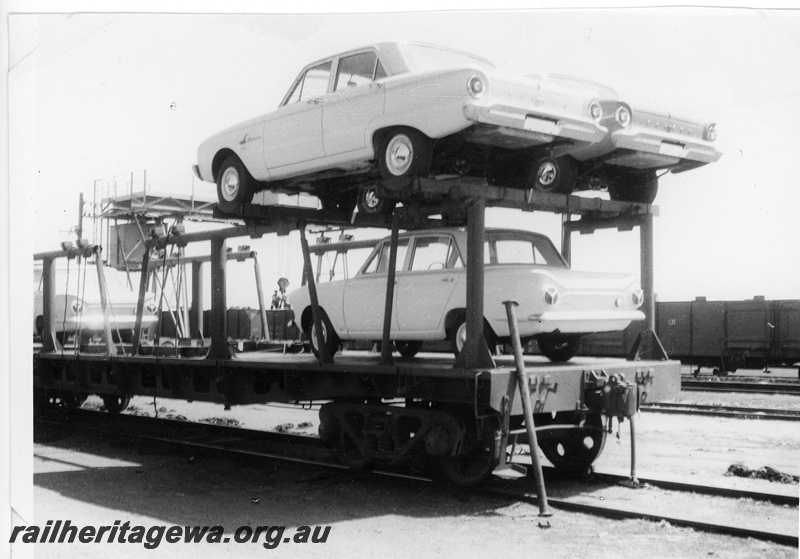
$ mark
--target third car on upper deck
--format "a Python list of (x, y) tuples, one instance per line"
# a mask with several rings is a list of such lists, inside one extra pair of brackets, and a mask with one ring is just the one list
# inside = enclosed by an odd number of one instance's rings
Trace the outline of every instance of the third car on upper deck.
[(220, 208), (229, 212), (250, 201), (256, 191), (309, 192), (321, 198), (324, 206), (351, 210), (358, 202), (359, 210), (374, 213), (388, 211), (393, 204), (381, 196), (380, 181), (432, 175), (466, 175), (486, 177), (492, 183), (567, 194), (575, 189), (607, 188), (614, 198), (649, 202), (640, 190), (652, 182), (654, 170), (702, 165), (720, 157), (712, 145), (714, 126), (660, 119), (654, 127), (646, 115), (641, 118), (609, 88), (585, 80), (545, 74), (521, 76), (500, 72), (486, 59), (450, 49), (414, 43), (381, 43), (329, 57), (306, 66), (290, 86), (277, 110), (223, 130), (200, 144), (195, 172), (200, 179), (216, 182)]

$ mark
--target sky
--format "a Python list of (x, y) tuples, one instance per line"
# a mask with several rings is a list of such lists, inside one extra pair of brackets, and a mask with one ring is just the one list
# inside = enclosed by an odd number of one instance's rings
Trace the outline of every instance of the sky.
[[(19, 210), (29, 212), (33, 226), (28, 241), (31, 252), (56, 249), (77, 223), (79, 192), (91, 199), (93, 181), (117, 176), (120, 189), (133, 171), (139, 178), (145, 169), (152, 189), (215, 197), (215, 185), (194, 180), (190, 170), (200, 141), (223, 128), (275, 109), (295, 76), (308, 63), (334, 53), (380, 41), (414, 40), (457, 48), (492, 60), (500, 69), (520, 74), (542, 71), (577, 76), (608, 85), (633, 107), (717, 124), (720, 160), (702, 168), (661, 178), (654, 229), (655, 289), (660, 300), (685, 301), (701, 295), (713, 300), (748, 299), (760, 294), (770, 299), (800, 299), (800, 265), (794, 209), (800, 206), (800, 187), (795, 167), (800, 151), (800, 10), (684, 7), (582, 9), (475, 10), (398, 13), (236, 15), (103, 13), (13, 14), (9, 15), (9, 183), (25, 195)], [(573, 239), (574, 268), (639, 273), (638, 232), (606, 231)], [(258, 249), (265, 283), (270, 291), (281, 275), (299, 286), (301, 258), (296, 234), (284, 239), (240, 240)], [(486, 225), (517, 227), (545, 232), (558, 244), (560, 218), (553, 214), (489, 210)], [(229, 294), (229, 304), (254, 306), (253, 291), (246, 289)]]

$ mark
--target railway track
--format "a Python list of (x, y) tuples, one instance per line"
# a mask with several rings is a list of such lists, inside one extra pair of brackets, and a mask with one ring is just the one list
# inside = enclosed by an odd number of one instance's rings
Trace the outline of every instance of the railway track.
[(682, 390), (687, 391), (728, 392), (768, 394), (800, 395), (800, 383), (796, 382), (786, 382), (784, 378), (780, 381), (776, 380), (741, 381), (741, 380), (732, 381), (715, 379), (716, 380), (700, 380), (689, 378), (682, 378), (681, 385)]
[(719, 417), (727, 417), (741, 419), (755, 419), (800, 421), (800, 410), (788, 410), (759, 408), (695, 404), (673, 403), (642, 404), (640, 408), (644, 412), (671, 414), (696, 415)]
[[(67, 414), (55, 414), (39, 423), (57, 425), (82, 430), (90, 430), (118, 436), (128, 436), (150, 443), (175, 445), (189, 450), (206, 451), (309, 465), (315, 467), (344, 471), (349, 469), (337, 461), (328, 447), (318, 438), (303, 435), (258, 431), (240, 428), (128, 415), (114, 415), (88, 410), (75, 410)], [(793, 546), (799, 545), (797, 533), (785, 533), (775, 530), (759, 529), (727, 523), (709, 522), (692, 517), (689, 510), (685, 516), (662, 514), (620, 503), (598, 501), (588, 504), (580, 493), (566, 498), (547, 498), (553, 509), (619, 519), (642, 519), (728, 535), (753, 538)], [(676, 492), (689, 492), (733, 499), (750, 499), (780, 506), (798, 507), (798, 497), (777, 493), (746, 491), (724, 487), (715, 487), (664, 480), (640, 478), (638, 483)], [(470, 490), (477, 493), (522, 502), (537, 503), (533, 481), (523, 480), (511, 482), (493, 480), (485, 486)], [(426, 471), (412, 473), (374, 469), (370, 474), (397, 480), (408, 480), (437, 486), (442, 485), (433, 474)], [(592, 474), (592, 482), (609, 485), (619, 485), (628, 481), (626, 477), (603, 472)], [(550, 484), (559, 482), (553, 468), (545, 468), (545, 474)]]

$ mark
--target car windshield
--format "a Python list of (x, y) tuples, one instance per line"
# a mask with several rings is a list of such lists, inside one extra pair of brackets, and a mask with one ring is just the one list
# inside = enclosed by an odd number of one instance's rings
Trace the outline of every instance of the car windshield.
[(538, 234), (514, 231), (487, 231), (484, 247), (484, 264), (489, 265), (545, 265), (554, 267), (567, 268), (566, 263), (550, 240), (546, 237)]
[(417, 44), (404, 44), (399, 47), (411, 71), (418, 72), (445, 69), (455, 66), (476, 66), (485, 70), (494, 70), (494, 65), (488, 60), (462, 52), (439, 47)]

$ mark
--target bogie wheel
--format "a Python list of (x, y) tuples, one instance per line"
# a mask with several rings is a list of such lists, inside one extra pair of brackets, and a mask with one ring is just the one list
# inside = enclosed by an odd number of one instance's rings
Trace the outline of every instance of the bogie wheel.
[(574, 160), (567, 156), (557, 158), (546, 156), (534, 161), (529, 174), (526, 187), (544, 193), (559, 193), (568, 194), (572, 192), (577, 181), (577, 166)]
[[(323, 338), (323, 342), (327, 348), (330, 356), (334, 355), (338, 349), (339, 344), (339, 340), (327, 315), (324, 311), (320, 309), (320, 320)], [(306, 333), (308, 337), (312, 351), (316, 357), (320, 355), (317, 335), (313, 319)]]
[(396, 204), (395, 201), (382, 197), (376, 187), (367, 187), (359, 190), (357, 202), (358, 212), (368, 214), (391, 214)]
[(466, 420), (467, 428), (462, 446), (459, 453), (455, 456), (444, 456), (437, 459), (440, 470), (446, 479), (453, 484), (466, 487), (475, 485), (484, 481), (489, 477), (499, 461), (500, 451), (499, 422), (495, 417), (483, 419), (477, 424), (473, 416)]
[(542, 354), (552, 361), (557, 362), (563, 362), (568, 361), (577, 354), (580, 346), (580, 340), (578, 337), (560, 336), (541, 336), (537, 338), (538, 347)]
[(106, 411), (111, 414), (119, 414), (129, 406), (131, 397), (127, 395), (123, 396), (101, 395)]
[(420, 350), (422, 346), (422, 341), (395, 341), (394, 343), (395, 347), (400, 354), (404, 357), (409, 358), (414, 357)]
[[(458, 358), (466, 342), (467, 334), (466, 316), (463, 314), (459, 316), (450, 332), (449, 339), (453, 353)], [(490, 353), (494, 354), (494, 349), (497, 344), (497, 338), (490, 326), (484, 320), (484, 338), (489, 349)]]
[(80, 408), (86, 401), (89, 395), (75, 392), (69, 392), (67, 393), (61, 393), (60, 398), (62, 405), (66, 406), (69, 410), (76, 410)]
[(246, 204), (251, 202), (255, 193), (254, 180), (238, 157), (231, 156), (224, 161), (217, 174), (217, 183), (218, 205), (221, 210), (228, 213), (235, 211), (242, 204)]
[(652, 204), (657, 195), (658, 189), (658, 178), (654, 172), (622, 172), (617, 174), (608, 181), (608, 190), (610, 198), (617, 201), (625, 201), (646, 204)]
[[(602, 414), (598, 413), (587, 414), (582, 428), (571, 430), (559, 430), (548, 436), (543, 432), (539, 439), (539, 446), (545, 456), (553, 465), (559, 471), (570, 474), (584, 474), (603, 450), (606, 438), (606, 432), (603, 426)], [(534, 420), (536, 427), (573, 425), (578, 426), (582, 415), (574, 412), (562, 412), (556, 414), (554, 419), (550, 414), (537, 414)]]
[(390, 130), (382, 137), (377, 155), (379, 168), (383, 179), (389, 179), (408, 178), (427, 175), (432, 163), (432, 148), (430, 140), (425, 136), (416, 130), (404, 127), (399, 127)]

